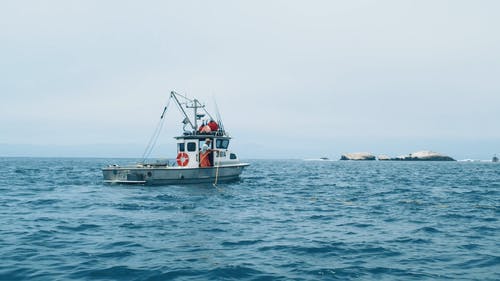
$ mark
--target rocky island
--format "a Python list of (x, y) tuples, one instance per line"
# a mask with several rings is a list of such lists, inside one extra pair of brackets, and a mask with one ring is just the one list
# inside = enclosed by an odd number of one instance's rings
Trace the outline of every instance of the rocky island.
[(340, 159), (341, 160), (352, 160), (361, 161), (372, 160), (376, 160), (376, 157), (373, 155), (369, 153), (363, 152), (359, 152), (357, 153), (351, 153), (343, 154)]
[(420, 152), (411, 153), (407, 155), (400, 156), (393, 158), (389, 159), (391, 160), (396, 161), (456, 161), (456, 160), (449, 156), (430, 151), (418, 151)]
[(419, 152), (409, 153), (411, 154), (394, 157), (392, 157), (385, 155), (380, 155), (377, 157), (370, 153), (364, 152), (350, 153), (342, 154), (340, 160), (368, 161), (367, 160), (392, 161), (457, 161), (449, 156), (441, 154), (436, 152), (428, 151), (417, 151)]

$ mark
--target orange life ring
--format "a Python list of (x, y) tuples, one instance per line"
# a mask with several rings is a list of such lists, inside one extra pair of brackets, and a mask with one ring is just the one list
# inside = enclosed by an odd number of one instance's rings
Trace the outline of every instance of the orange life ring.
[(179, 152), (176, 159), (177, 160), (177, 164), (180, 166), (186, 166), (188, 164), (189, 160), (189, 158), (188, 154), (184, 152)]

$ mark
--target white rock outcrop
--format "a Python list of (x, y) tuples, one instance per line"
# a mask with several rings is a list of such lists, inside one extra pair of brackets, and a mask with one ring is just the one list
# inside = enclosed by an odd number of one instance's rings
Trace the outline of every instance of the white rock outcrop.
[(376, 160), (376, 157), (370, 153), (364, 152), (360, 152), (356, 153), (351, 153), (343, 154), (340, 159), (341, 160), (358, 160), (356, 161), (365, 160)]

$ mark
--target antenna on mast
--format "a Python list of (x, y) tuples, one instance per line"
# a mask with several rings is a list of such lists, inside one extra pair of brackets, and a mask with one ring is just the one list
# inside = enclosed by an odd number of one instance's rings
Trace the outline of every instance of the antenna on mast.
[(205, 105), (200, 103), (197, 99), (195, 99), (191, 101), (191, 104), (186, 104), (186, 108), (193, 108), (194, 112), (194, 127), (193, 129), (195, 132), (198, 127), (197, 124), (197, 120), (205, 115), (202, 114), (198, 115), (198, 108), (205, 108)]

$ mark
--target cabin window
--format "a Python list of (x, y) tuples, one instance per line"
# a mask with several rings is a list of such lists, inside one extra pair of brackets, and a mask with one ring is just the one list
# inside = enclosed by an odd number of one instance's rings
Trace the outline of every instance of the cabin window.
[(230, 159), (232, 160), (237, 159), (237, 158), (236, 154), (232, 153), (230, 155)]
[(188, 152), (192, 152), (196, 151), (196, 143), (194, 142), (188, 142), (187, 144), (187, 148)]
[(216, 142), (216, 148), (221, 149), (227, 149), (229, 144), (229, 140), (227, 139), (217, 139)]
[(179, 143), (178, 146), (178, 151), (180, 152), (184, 152), (185, 150), (185, 144), (183, 143)]

